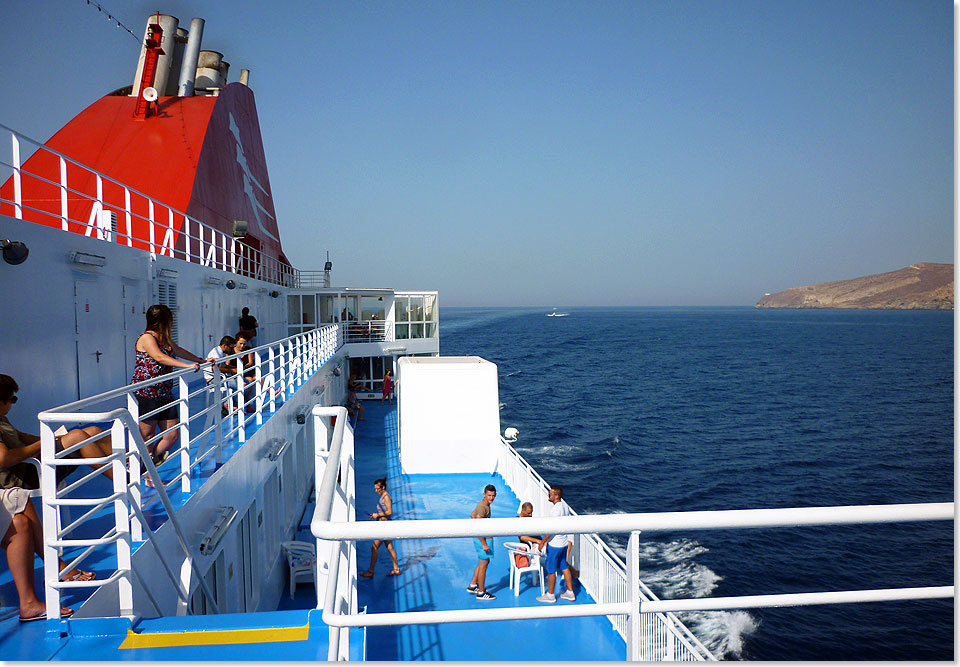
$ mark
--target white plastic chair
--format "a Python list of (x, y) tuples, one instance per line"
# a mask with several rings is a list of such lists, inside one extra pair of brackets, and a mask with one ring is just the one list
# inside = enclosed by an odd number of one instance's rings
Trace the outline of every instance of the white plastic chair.
[(296, 586), (299, 581), (309, 581), (313, 583), (316, 591), (316, 571), (317, 561), (315, 544), (309, 542), (291, 541), (285, 541), (280, 544), (286, 556), (289, 568), (290, 590), (290, 598), (294, 597)]
[[(515, 597), (519, 595), (521, 577), (524, 572), (534, 572), (539, 581), (541, 596), (545, 591), (540, 552), (534, 547), (529, 547), (523, 543), (504, 543), (505, 548), (510, 552), (510, 586), (514, 591)], [(528, 565), (522, 566), (517, 563), (525, 556), (528, 560)]]

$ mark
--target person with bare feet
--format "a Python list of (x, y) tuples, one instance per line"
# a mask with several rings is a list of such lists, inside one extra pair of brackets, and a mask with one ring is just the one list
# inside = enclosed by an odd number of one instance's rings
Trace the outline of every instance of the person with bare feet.
[(384, 400), (388, 400), (391, 405), (393, 404), (393, 384), (392, 371), (388, 368), (385, 372), (383, 380), (382, 389), (381, 405), (384, 405)]
[[(19, 598), (19, 621), (26, 622), (46, 619), (46, 604), (38, 598), (34, 583), (34, 555), (43, 556), (42, 528), (38, 514), (29, 499), (29, 490), (17, 487), (0, 489), (0, 545), (5, 550), (8, 563)], [(68, 572), (64, 572), (67, 566), (61, 558), (59, 562), (62, 581), (89, 581), (95, 578), (95, 574), (74, 568)], [(68, 617), (74, 613), (71, 608), (61, 607), (60, 613), (62, 618)]]
[[(374, 481), (374, 488), (379, 496), (376, 512), (368, 514), (370, 518), (380, 521), (389, 521), (392, 517), (392, 500), (387, 490), (385, 477)], [(371, 548), (371, 563), (367, 571), (361, 573), (360, 576), (366, 578), (372, 578), (378, 557), (378, 551), (381, 544), (385, 544), (393, 565), (393, 569), (386, 576), (396, 576), (401, 574), (398, 562), (398, 557), (391, 540), (375, 540)]]
[(364, 420), (363, 415), (365, 409), (363, 405), (360, 401), (355, 390), (351, 390), (348, 396), (346, 407), (348, 411), (348, 415), (351, 417), (355, 414), (357, 414), (357, 421), (361, 421)]

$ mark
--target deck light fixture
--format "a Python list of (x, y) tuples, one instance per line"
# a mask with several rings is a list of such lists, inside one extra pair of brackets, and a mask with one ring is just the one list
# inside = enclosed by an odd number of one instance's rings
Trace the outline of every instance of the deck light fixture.
[(220, 512), (213, 524), (207, 531), (203, 538), (199, 547), (200, 554), (207, 555), (212, 553), (228, 530), (237, 515), (237, 510), (231, 506), (222, 506), (218, 508)]
[(265, 458), (271, 461), (276, 461), (285, 450), (289, 444), (289, 441), (276, 438), (266, 450), (264, 458)]
[(17, 265), (22, 263), (27, 259), (29, 252), (29, 248), (23, 242), (4, 239), (0, 241), (0, 247), (2, 247), (2, 255), (5, 262), (12, 265)]
[(70, 254), (70, 258), (73, 263), (89, 266), (104, 267), (107, 261), (105, 257), (88, 253), (78, 252), (74, 252)]
[(280, 296), (280, 292), (276, 290), (272, 290), (274, 291), (270, 291), (269, 296), (272, 298), (277, 298)]
[(237, 284), (236, 281), (232, 280), (227, 280), (225, 284), (225, 285), (228, 290), (232, 290), (236, 288)]

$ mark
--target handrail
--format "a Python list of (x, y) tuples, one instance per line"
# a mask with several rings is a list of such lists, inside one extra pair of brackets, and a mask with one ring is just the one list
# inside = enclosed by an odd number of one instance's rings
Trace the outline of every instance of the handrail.
[[(344, 545), (360, 539), (388, 539), (473, 537), (477, 529), (469, 520), (459, 519), (409, 520), (382, 525), (378, 522), (339, 522), (330, 520), (336, 466), (326, 465), (310, 530), (317, 538), (336, 541), (341, 547), (332, 549), (321, 620), (330, 627), (331, 647), (327, 659), (338, 659), (333, 640), (339, 636), (334, 628), (556, 618), (562, 617), (627, 615), (630, 619), (630, 633), (627, 639), (629, 660), (641, 659), (639, 614), (658, 614), (679, 611), (937, 598), (954, 597), (954, 586), (730, 597), (664, 601), (639, 599), (633, 596), (626, 602), (582, 604), (571, 607), (533, 607), (479, 610), (473, 609), (410, 612), (342, 613), (335, 609), (339, 581), (333, 573), (339, 570)], [(635, 574), (639, 530), (729, 529), (898, 522), (953, 519), (955, 503), (925, 503), (917, 504), (651, 513), (486, 519), (483, 532), (491, 537), (533, 532), (546, 534), (629, 533), (634, 575), (627, 578), (631, 588), (640, 583)], [(679, 647), (667, 643), (666, 659), (690, 659), (701, 660), (705, 657), (687, 641), (691, 638), (707, 657), (711, 655), (694, 635), (677, 636)], [(327, 461), (340, 460), (342, 441), (334, 435)]]
[[(38, 420), (43, 421), (71, 421), (75, 412), (90, 405), (95, 405), (104, 401), (120, 397), (132, 392), (198, 372), (202, 372), (206, 368), (211, 368), (214, 364), (208, 362), (200, 363), (199, 369), (186, 368), (170, 372), (156, 378), (130, 384), (46, 410), (38, 413)], [(305, 332), (296, 334), (224, 357), (216, 361), (216, 365), (242, 357), (254, 352), (265, 350), (274, 346), (290, 343), (307, 335), (312, 332)], [(332, 328), (336, 325), (324, 325), (312, 331), (324, 332), (328, 327)]]
[[(108, 242), (116, 235), (118, 244), (122, 239), (129, 248), (135, 240), (145, 246), (152, 255), (163, 254), (189, 262), (221, 269), (235, 274), (286, 286), (296, 284), (297, 269), (240, 241), (228, 233), (206, 224), (70, 157), (1, 123), (0, 128), (11, 135), (12, 159), (10, 163), (0, 160), (0, 164), (11, 169), (14, 183), (14, 200), (0, 199), (0, 203), (10, 204), (14, 209), (14, 217), (22, 220), (24, 209), (38, 216), (61, 221), (61, 228), (67, 232), (70, 222), (86, 229), (86, 234)], [(58, 213), (29, 206), (23, 203), (22, 180), (24, 176), (61, 190), (61, 209)], [(20, 152), (21, 139), (34, 147), (31, 157), (43, 151), (60, 161), (59, 182), (39, 173), (24, 170)], [(96, 177), (96, 194), (83, 192), (70, 187), (67, 182), (67, 164)], [(91, 202), (91, 220), (85, 221), (68, 217), (68, 195)], [(118, 212), (117, 229), (103, 227), (96, 215), (101, 211)], [(150, 224), (149, 238), (134, 237), (133, 232), (133, 219)], [(145, 216), (132, 210), (132, 195), (148, 204), (149, 215)], [(123, 202), (119, 202), (116, 195), (108, 199), (104, 195), (104, 183), (123, 190)], [(183, 239), (183, 250), (176, 249), (173, 237), (175, 217), (182, 222), (179, 233)], [(168, 221), (163, 223), (154, 212), (156, 207), (167, 210)], [(121, 230), (119, 215), (122, 211), (125, 217), (125, 232)], [(196, 226), (197, 235), (191, 234), (191, 223)], [(222, 251), (221, 262), (216, 259), (217, 251)], [(209, 239), (205, 239), (204, 229), (209, 232)], [(164, 236), (158, 240), (156, 231)], [(191, 251), (195, 245), (196, 255)]]
[[(461, 609), (417, 612), (345, 613), (337, 607), (344, 548), (357, 540), (474, 537), (477, 528), (470, 519), (407, 520), (395, 522), (358, 522), (332, 520), (332, 511), (343, 452), (344, 408), (314, 408), (314, 415), (339, 415), (328, 452), (317, 451), (317, 458), (326, 457), (322, 478), (317, 487), (317, 502), (310, 529), (315, 538), (332, 541), (323, 604), (322, 621), (330, 627), (329, 660), (338, 660), (341, 637), (336, 628), (382, 625), (402, 625), (583, 616), (628, 615), (631, 620), (628, 638), (628, 659), (639, 659), (639, 613), (670, 614), (675, 610), (711, 609), (718, 604), (731, 608), (743, 606), (771, 606), (947, 597), (953, 597), (953, 586), (872, 591), (851, 591), (763, 596), (747, 596), (719, 599), (702, 598), (678, 601), (642, 600), (632, 594), (626, 602), (583, 604), (574, 607), (501, 609)], [(639, 531), (730, 529), (876, 523), (953, 519), (955, 503), (924, 503), (914, 504), (678, 512), (548, 517), (491, 518), (484, 521), (484, 535), (505, 536), (531, 532), (545, 534), (630, 533), (632, 566), (626, 580), (639, 594), (639, 579), (635, 574)], [(695, 636), (677, 636), (679, 648), (667, 644), (667, 659), (677, 659), (676, 650), (688, 659), (704, 659), (689, 643), (688, 638), (710, 655)], [(353, 457), (348, 450), (348, 478)]]
[[(213, 366), (212, 384), (192, 390), (185, 380), (191, 369), (178, 370), (150, 380), (129, 385), (41, 412), (41, 460), (45, 521), (45, 563), (50, 564), (56, 546), (88, 547), (81, 559), (99, 546), (116, 544), (119, 571), (126, 574), (120, 586), (121, 614), (133, 613), (131, 576), (137, 576), (131, 564), (131, 541), (141, 541), (144, 529), (150, 541), (154, 534), (147, 523), (143, 510), (155, 503), (162, 505), (182, 550), (214, 612), (219, 612), (210, 588), (195, 563), (166, 488), (178, 483), (187, 494), (192, 470), (213, 452), (219, 462), (222, 437), (220, 406), (224, 396), (241, 404), (232, 430), (243, 443), (245, 425), (264, 420), (263, 410), (277, 410), (272, 388), (280, 386), (287, 395), (336, 354), (340, 342), (334, 325), (292, 336), (218, 359)], [(179, 386), (170, 405), (180, 405), (181, 419), (167, 432), (180, 429), (179, 443), (163, 465), (179, 465), (180, 470), (169, 483), (162, 480), (147, 448), (159, 435), (145, 440), (140, 436), (138, 406), (133, 390), (177, 379)], [(50, 486), (56, 467), (80, 463), (104, 465), (66, 488), (74, 489), (112, 469), (113, 473), (113, 493), (93, 498), (61, 498), (62, 491)], [(110, 422), (114, 425), (106, 432), (92, 436), (63, 452), (55, 452), (53, 430), (58, 423), (82, 424)], [(117, 525), (105, 533), (74, 540), (63, 537), (113, 503)], [(66, 458), (66, 454), (109, 435), (113, 450), (110, 455), (84, 459)], [(58, 507), (77, 505), (92, 507), (67, 527), (54, 532), (55, 517), (45, 515)], [(236, 359), (240, 381), (237, 389), (221, 393), (221, 375), (218, 365)], [(48, 572), (47, 595), (50, 618), (59, 618), (58, 593), (64, 587)], [(196, 439), (191, 431), (209, 433), (215, 429), (214, 452), (190, 451)], [(192, 416), (186, 408), (188, 400), (210, 390), (215, 400)], [(157, 493), (141, 505), (140, 498), (141, 468), (154, 483)], [(174, 584), (179, 598), (187, 603), (189, 591), (184, 591), (179, 578), (158, 552), (164, 571)], [(255, 365), (245, 369), (241, 357), (253, 354)], [(255, 397), (247, 401), (243, 392), (255, 386)], [(242, 374), (253, 370), (255, 379), (248, 384)], [(242, 411), (245, 404), (255, 405), (255, 415)], [(90, 586), (101, 586), (109, 580), (100, 580)], [(198, 421), (206, 417), (209, 423), (200, 426)], [(124, 399), (127, 407), (114, 407)], [(207, 362), (199, 367), (211, 369)]]
[[(954, 519), (954, 502), (934, 503), (796, 508), (737, 510), (723, 510), (603, 515), (580, 515), (563, 517), (491, 518), (484, 521), (484, 535), (505, 536), (531, 532), (544, 534), (625, 533), (636, 531), (700, 530), (903, 522)], [(320, 519), (319, 504), (311, 525), (312, 534), (321, 539), (334, 540), (406, 539), (419, 538), (473, 537), (478, 529), (466, 519), (422, 519), (393, 522), (389, 527), (376, 525), (380, 522), (341, 523)]]
[[(118, 408), (110, 411), (97, 413), (74, 413), (67, 416), (70, 420), (78, 423), (111, 422), (125, 426), (129, 436), (129, 441), (133, 443), (140, 457), (140, 463), (146, 467), (148, 475), (154, 482), (158, 495), (176, 535), (178, 542), (197, 578), (215, 613), (219, 613), (214, 594), (196, 564), (185, 538), (172, 504), (156, 468), (140, 434), (138, 423), (126, 408)], [(52, 429), (41, 419), (41, 439), (42, 463), (46, 465), (69, 465), (62, 460), (55, 457), (55, 444)], [(116, 535), (112, 538), (101, 538), (97, 540), (45, 540), (48, 547), (64, 545), (91, 546), (121, 539), (129, 541), (130, 537), (128, 532), (123, 535)], [(60, 617), (59, 589), (71, 587), (63, 584), (72, 582), (58, 582), (48, 582), (48, 587), (56, 590), (57, 594), (53, 596), (48, 594), (46, 603), (48, 618), (55, 619)], [(114, 576), (97, 585), (101, 585), (111, 582), (124, 574), (122, 565)], [(44, 413), (47, 419), (58, 419), (63, 417), (59, 412)], [(157, 549), (157, 556), (163, 561), (163, 555)], [(45, 494), (44, 503), (48, 501)]]
[[(598, 534), (580, 534), (580, 539), (575, 541), (574, 555), (580, 562), (580, 581), (586, 591), (599, 603), (622, 601), (629, 598), (633, 589), (627, 590), (628, 573), (626, 564)], [(498, 461), (497, 468), (506, 467), (501, 472), (506, 482), (520, 494), (522, 488), (524, 495), (521, 500), (539, 500), (541, 504), (547, 502), (549, 486), (538, 472), (522, 456), (502, 435), (499, 439), (503, 458)], [(693, 656), (701, 656), (705, 659), (715, 659), (711, 652), (689, 629), (684, 623), (671, 612), (655, 614), (656, 623), (671, 635)], [(627, 619), (620, 617), (607, 617), (615, 629), (627, 642), (631, 640)], [(639, 589), (638, 603), (643, 600), (659, 600), (639, 577), (638, 572), (634, 578)], [(538, 494), (536, 498), (530, 498), (530, 492)], [(572, 514), (577, 515), (576, 511), (570, 508)]]

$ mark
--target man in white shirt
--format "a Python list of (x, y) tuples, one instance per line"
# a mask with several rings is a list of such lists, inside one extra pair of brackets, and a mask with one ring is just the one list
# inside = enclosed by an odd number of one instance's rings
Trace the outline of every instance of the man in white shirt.
[[(218, 345), (211, 349), (208, 353), (206, 358), (217, 360), (224, 358), (227, 354), (233, 354), (233, 349), (236, 342), (234, 338), (228, 335), (223, 337)], [(204, 369), (204, 376), (207, 383), (213, 380), (214, 373), (213, 372), (212, 365)], [(223, 374), (229, 373), (228, 364), (222, 364), (220, 367)]]
[[(567, 534), (558, 534), (551, 536), (546, 534), (540, 541), (541, 550), (546, 547), (545, 569), (547, 573), (547, 592), (537, 598), (538, 602), (555, 603), (556, 599), (554, 592), (557, 572), (562, 572), (566, 586), (566, 590), (560, 597), (565, 600), (572, 601), (576, 599), (573, 590), (572, 574), (566, 558), (570, 540)], [(551, 513), (552, 517), (571, 516), (569, 508), (562, 498), (562, 487), (552, 485), (549, 494), (549, 499), (553, 506)]]
[[(219, 360), (226, 356), (234, 353), (234, 347), (237, 341), (231, 336), (227, 335), (222, 338), (219, 344), (210, 350), (206, 356), (207, 359)], [(226, 384), (227, 389), (235, 393), (239, 391), (239, 383), (236, 374), (236, 366), (235, 362), (227, 362), (222, 364), (218, 364)], [(203, 371), (206, 383), (209, 384), (213, 381), (214, 374), (212, 365)], [(228, 401), (223, 403), (223, 412), (228, 414), (231, 410)]]

